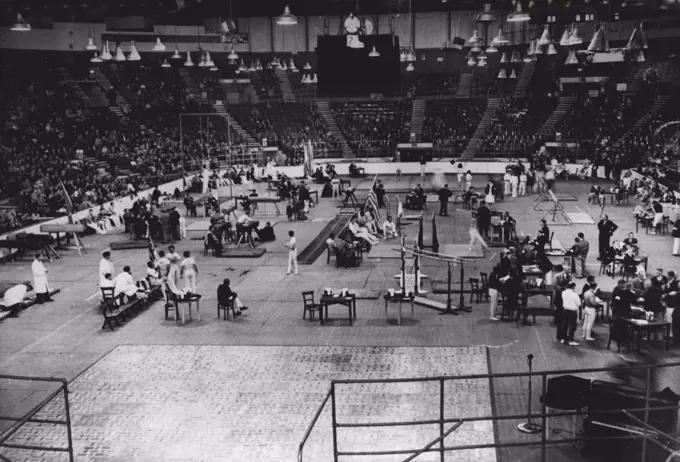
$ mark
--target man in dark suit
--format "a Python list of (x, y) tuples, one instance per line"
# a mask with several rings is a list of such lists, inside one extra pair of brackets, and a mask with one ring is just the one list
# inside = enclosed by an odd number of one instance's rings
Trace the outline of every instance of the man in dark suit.
[(234, 303), (234, 308), (237, 310), (235, 314), (237, 316), (241, 314), (241, 312), (246, 310), (249, 308), (242, 304), (236, 293), (231, 289), (230, 284), (230, 278), (225, 278), (222, 284), (218, 286), (217, 293), (218, 304), (222, 306), (227, 306), (232, 299)]
[(575, 241), (576, 241), (573, 247), (573, 254), (575, 270), (576, 278), (581, 278), (585, 277), (585, 271), (586, 259), (589, 252), (589, 242), (585, 238), (583, 233), (578, 233), (578, 236)]
[(606, 252), (610, 246), (610, 240), (615, 231), (618, 229), (618, 226), (608, 219), (608, 215), (604, 215), (603, 219), (598, 223), (599, 237), (599, 255), (598, 260), (601, 260)]
[(439, 198), (440, 206), (439, 216), (448, 216), (448, 200), (453, 194), (449, 189), (448, 184), (445, 184), (444, 187), (439, 190), (438, 194)]
[(546, 244), (550, 243), (550, 231), (547, 225), (546, 219), (545, 221), (544, 219), (540, 221), (540, 226), (536, 240), (537, 246), (537, 250), (543, 250)]
[(480, 234), (486, 239), (490, 238), (489, 237), (489, 229), (491, 222), (491, 211), (486, 205), (486, 201), (481, 201), (479, 206), (477, 210), (477, 223)]

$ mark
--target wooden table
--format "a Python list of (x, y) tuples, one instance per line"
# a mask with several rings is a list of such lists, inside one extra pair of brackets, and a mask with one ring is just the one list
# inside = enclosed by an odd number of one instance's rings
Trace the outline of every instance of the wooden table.
[(395, 303), (399, 303), (397, 318), (398, 325), (401, 325), (401, 318), (402, 306), (403, 302), (409, 302), (411, 307), (411, 318), (414, 318), (414, 297), (405, 297), (401, 294), (397, 293), (396, 292), (394, 296), (390, 296), (389, 293), (384, 296), (385, 304), (385, 315), (386, 321), (388, 318), (388, 305), (390, 302)]
[(351, 294), (345, 297), (332, 295), (322, 295), (319, 303), (321, 308), (320, 311), (320, 323), (324, 325), (324, 315), (328, 320), (328, 307), (332, 305), (340, 305), (348, 307), (349, 321), (350, 325), (354, 324), (352, 319), (356, 319), (356, 297)]
[[(665, 329), (666, 350), (669, 350), (671, 327), (671, 323), (666, 321), (649, 321), (638, 319), (632, 319), (624, 318), (624, 321), (627, 323), (630, 333), (637, 332), (637, 351), (639, 354), (641, 347), (641, 338), (644, 331), (648, 332), (648, 335), (657, 330)], [(630, 335), (628, 347), (630, 350)]]
[[(623, 265), (623, 256), (617, 255), (614, 259), (611, 264), (612, 266), (611, 277), (614, 278), (616, 277), (616, 271), (617, 265)], [(636, 266), (642, 264), (643, 264), (646, 274), (648, 269), (648, 256), (644, 256), (640, 257), (635, 257), (635, 262)]]
[(309, 191), (309, 195), (311, 200), (312, 194), (315, 198), (315, 201), (317, 205), (319, 202), (319, 195), (317, 190), (312, 190), (314, 191)]
[(182, 324), (184, 325), (186, 322), (186, 312), (185, 307), (188, 306), (189, 312), (189, 320), (193, 320), (191, 308), (193, 303), (196, 302), (197, 320), (199, 321), (201, 320), (200, 315), (200, 301), (201, 295), (195, 294), (187, 299), (178, 300), (176, 298), (174, 302), (177, 312), (180, 306), (182, 307), (181, 313), (182, 317)]

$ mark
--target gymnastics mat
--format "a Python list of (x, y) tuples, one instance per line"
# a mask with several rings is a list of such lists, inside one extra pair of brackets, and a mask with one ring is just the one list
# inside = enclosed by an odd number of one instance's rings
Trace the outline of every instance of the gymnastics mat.
[(595, 222), (589, 214), (577, 212), (566, 212), (567, 216), (572, 224), (595, 224)]
[(112, 242), (109, 247), (113, 250), (118, 250), (141, 249), (149, 249), (149, 240), (129, 240), (127, 241), (122, 241)]
[(224, 249), (221, 255), (217, 256), (217, 258), (258, 258), (262, 256), (266, 253), (266, 248), (257, 247), (255, 248), (238, 248)]

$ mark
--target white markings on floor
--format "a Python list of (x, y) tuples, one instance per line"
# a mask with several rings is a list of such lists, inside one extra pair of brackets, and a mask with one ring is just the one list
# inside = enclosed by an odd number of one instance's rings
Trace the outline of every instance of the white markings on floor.
[(98, 292), (96, 292), (90, 296), (89, 297), (85, 299), (85, 301), (89, 301), (93, 299), (101, 293)]

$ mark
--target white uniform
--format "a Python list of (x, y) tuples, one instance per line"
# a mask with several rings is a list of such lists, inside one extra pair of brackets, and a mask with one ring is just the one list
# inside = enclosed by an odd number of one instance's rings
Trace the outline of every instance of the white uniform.
[(46, 293), (49, 294), (49, 289), (47, 277), (47, 271), (45, 267), (42, 262), (38, 260), (34, 260), (32, 264), (32, 271), (34, 283), (33, 286), (36, 294), (42, 294)]
[(196, 267), (196, 260), (192, 257), (188, 257), (183, 260), (180, 265), (181, 271), (184, 277), (185, 283), (185, 290), (189, 291), (194, 294), (196, 294), (197, 276)]
[(115, 277), (114, 270), (115, 272), (114, 264), (109, 260), (105, 258), (100, 259), (99, 272), (99, 284), (101, 288), (106, 274), (110, 274)]
[(504, 196), (510, 196), (511, 192), (511, 174), (506, 172), (503, 177), (504, 181)]
[(289, 249), (288, 264), (287, 273), (285, 274), (290, 274), (293, 267), (295, 274), (298, 274), (297, 250), (297, 244), (296, 239), (293, 235), (290, 239), (287, 246)]

